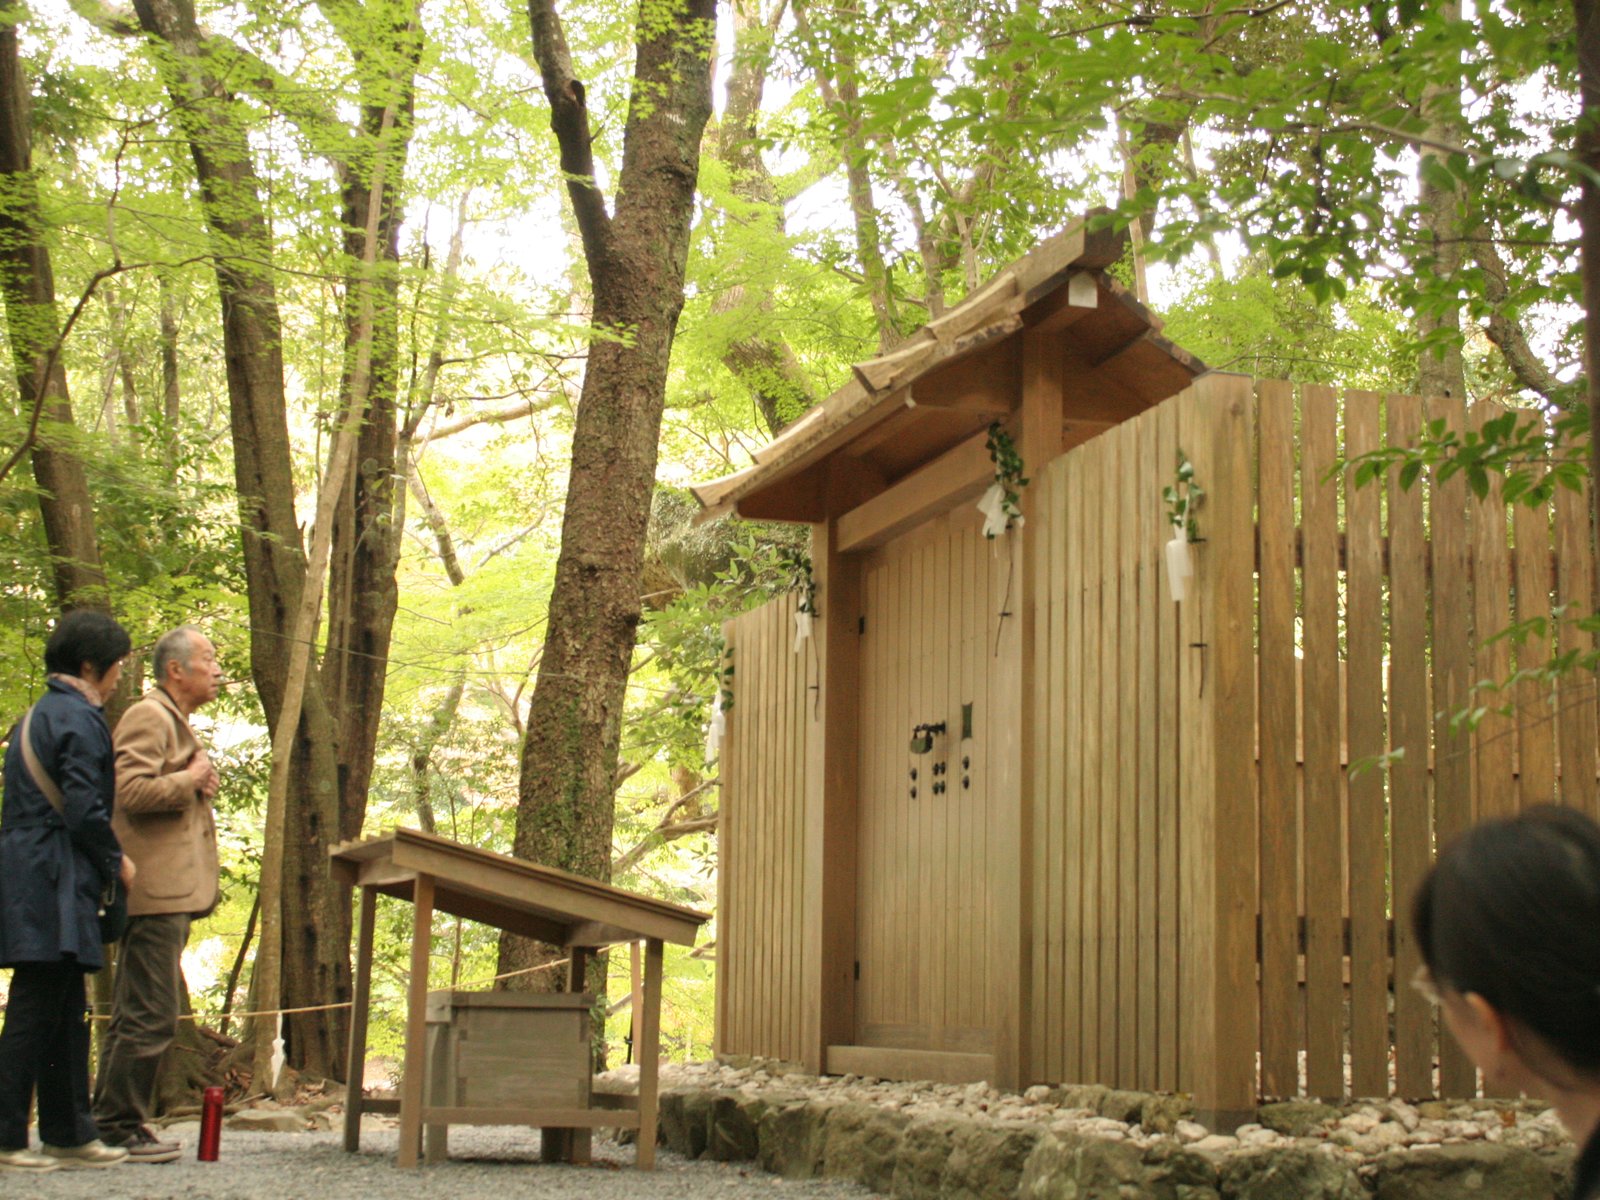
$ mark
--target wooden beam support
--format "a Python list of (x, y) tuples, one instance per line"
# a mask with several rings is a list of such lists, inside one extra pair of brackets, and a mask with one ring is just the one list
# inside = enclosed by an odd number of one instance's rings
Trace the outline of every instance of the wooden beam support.
[(850, 553), (881, 545), (935, 515), (978, 497), (993, 479), (994, 468), (987, 448), (987, 432), (976, 434), (836, 520), (837, 553)]
[[(995, 871), (990, 880), (994, 935), (990, 942), (995, 1086), (1017, 1091), (1034, 1080), (1038, 1072), (1031, 1045), (1034, 740), (1043, 734), (1034, 718), (1041, 681), (1035, 662), (1035, 580), (1043, 565), (1040, 531), (1046, 526), (1037, 509), (1037, 488), (1023, 488), (1020, 504), (1025, 520), (1006, 535), (1011, 544), (994, 556), (994, 594), (1006, 598), (997, 619), (996, 658), (991, 679), (994, 740), (991, 851), (996, 862), (1017, 864), (1015, 871)], [(1022, 399), (1015, 436), (1025, 475), (1038, 480), (1050, 462), (1061, 453), (1065, 412), (1067, 349), (1062, 333), (1030, 330), (1023, 335)]]
[(826, 1067), (828, 1046), (854, 1042), (856, 1030), (855, 990), (857, 875), (857, 789), (861, 559), (839, 549), (838, 516), (857, 507), (881, 487), (870, 470), (852, 459), (837, 462), (838, 476), (828, 490), (830, 517), (812, 529), (812, 560), (820, 613), (813, 632), (818, 654), (818, 697), (807, 722), (807, 766), (804, 805), (804, 872), (802, 890), (801, 1061), (807, 1070), (820, 1075)]

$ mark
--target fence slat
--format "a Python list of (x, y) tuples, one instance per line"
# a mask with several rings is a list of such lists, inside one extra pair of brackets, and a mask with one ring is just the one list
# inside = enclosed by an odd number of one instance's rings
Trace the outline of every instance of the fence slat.
[(1118, 950), (1118, 1080), (1122, 1087), (1138, 1088), (1138, 1041), (1140, 998), (1138, 991), (1138, 917), (1140, 906), (1138, 887), (1139, 816), (1138, 763), (1139, 602), (1137, 593), (1136, 558), (1139, 546), (1137, 424), (1130, 420), (1118, 428), (1120, 510), (1117, 573), (1119, 591), (1118, 716), (1119, 739), (1117, 804), (1119, 857), (1118, 920), (1116, 931)]
[[(1510, 570), (1506, 513), (1496, 482), (1491, 479), (1489, 495), (1473, 508), (1474, 639), (1477, 644), (1477, 676), (1497, 685), (1511, 673), (1510, 646), (1506, 640), (1489, 641), (1510, 624)], [(1516, 724), (1515, 719), (1495, 710), (1511, 699), (1503, 692), (1491, 691), (1475, 702), (1490, 708), (1475, 732), (1477, 818), (1510, 815), (1517, 807), (1514, 750)], [(1475, 429), (1505, 412), (1504, 406), (1487, 400), (1473, 405), (1468, 422)]]
[(1065, 534), (1064, 559), (1066, 664), (1065, 671), (1065, 732), (1062, 738), (1062, 793), (1065, 843), (1061, 857), (1064, 896), (1063, 909), (1062, 1018), (1062, 1080), (1075, 1081), (1088, 1079), (1083, 1049), (1083, 962), (1085, 939), (1082, 891), (1084, 844), (1083, 764), (1086, 755), (1085, 728), (1086, 677), (1084, 659), (1086, 578), (1083, 554), (1083, 532), (1086, 504), (1082, 453), (1077, 453), (1063, 466), (1066, 482), (1063, 519)]
[(1257, 386), (1260, 432), (1258, 446), (1260, 574), (1260, 728), (1258, 734), (1260, 766), (1262, 951), (1261, 956), (1262, 1066), (1264, 1095), (1287, 1098), (1298, 1094), (1298, 1058), (1304, 1017), (1298, 978), (1298, 838), (1295, 626), (1296, 614), (1294, 468), (1294, 396), (1292, 384), (1265, 380)]
[(1099, 573), (1101, 585), (1100, 635), (1101, 765), (1097, 801), (1100, 828), (1099, 917), (1096, 936), (1099, 953), (1099, 1056), (1100, 1078), (1116, 1079), (1120, 1009), (1118, 1001), (1118, 949), (1115, 936), (1118, 926), (1118, 788), (1120, 751), (1118, 653), (1119, 622), (1121, 613), (1117, 560), (1120, 539), (1118, 479), (1121, 468), (1120, 446), (1114, 436), (1103, 436), (1095, 441), (1102, 465), (1100, 501), (1101, 531)]
[[(1084, 580), (1083, 631), (1083, 765), (1081, 779), (1082, 840), (1081, 872), (1083, 945), (1081, 959), (1082, 1014), (1080, 1031), (1083, 1079), (1101, 1079), (1102, 1064), (1100, 1054), (1100, 948), (1101, 924), (1100, 846), (1101, 762), (1106, 750), (1101, 737), (1101, 698), (1104, 682), (1101, 669), (1101, 524), (1097, 509), (1089, 509), (1084, 516), (1082, 560)], [(1096, 443), (1090, 443), (1082, 456), (1084, 501), (1103, 495), (1102, 459)]]
[[(1571, 622), (1594, 611), (1593, 580), (1594, 559), (1590, 533), (1589, 481), (1581, 493), (1558, 487), (1556, 495), (1559, 603), (1564, 609), (1557, 645), (1563, 654), (1576, 650), (1581, 656), (1593, 653), (1593, 638)], [(1576, 669), (1565, 674), (1559, 682), (1559, 740), (1562, 801), (1594, 815), (1600, 815), (1600, 806), (1597, 802), (1595, 737), (1597, 728), (1596, 675), (1591, 669)], [(1573, 449), (1575, 453), (1587, 453), (1587, 441)]]
[[(1526, 806), (1553, 801), (1555, 788), (1555, 715), (1552, 686), (1531, 678), (1519, 681), (1515, 694), (1518, 735), (1520, 803)], [(1516, 622), (1544, 621), (1547, 629), (1551, 611), (1551, 514), (1548, 504), (1534, 508), (1520, 501), (1514, 508)], [(1550, 661), (1552, 641), (1547, 632), (1530, 634), (1515, 649), (1517, 672), (1543, 670)]]
[[(1181, 1085), (1180, 971), (1179, 967), (1181, 878), (1180, 873), (1180, 791), (1182, 784), (1178, 727), (1180, 677), (1178, 667), (1181, 650), (1180, 609), (1167, 592), (1161, 592), (1157, 641), (1159, 655), (1157, 683), (1159, 723), (1157, 752), (1158, 896), (1158, 1084), (1164, 1090), (1178, 1090)], [(1166, 481), (1174, 467), (1177, 450), (1177, 405), (1168, 402), (1157, 409), (1156, 482)]]
[(1157, 613), (1161, 584), (1156, 571), (1156, 556), (1162, 543), (1163, 507), (1157, 483), (1157, 417), (1148, 413), (1137, 421), (1137, 457), (1139, 513), (1136, 537), (1138, 604), (1138, 810), (1139, 834), (1137, 891), (1138, 901), (1138, 1089), (1158, 1089), (1158, 955), (1157, 740), (1157, 666), (1158, 662)]
[(1305, 952), (1307, 1087), (1309, 1095), (1335, 1099), (1343, 1094), (1343, 895), (1339, 783), (1341, 741), (1339, 657), (1338, 495), (1336, 480), (1325, 477), (1336, 461), (1336, 416), (1333, 391), (1329, 388), (1308, 386), (1302, 390), (1301, 421), (1302, 570), (1304, 665), (1304, 811), (1306, 942)]
[(1046, 785), (1051, 824), (1046, 863), (1039, 864), (1038, 875), (1048, 878), (1045, 920), (1048, 933), (1049, 965), (1045, 992), (1035, 994), (1035, 1005), (1045, 1011), (1048, 1049), (1045, 1079), (1066, 1080), (1067, 991), (1075, 982), (1066, 964), (1067, 937), (1065, 900), (1069, 857), (1072, 849), (1066, 822), (1068, 798), (1065, 776), (1072, 732), (1066, 721), (1068, 698), (1067, 610), (1068, 606), (1066, 563), (1068, 519), (1066, 495), (1069, 483), (1065, 460), (1057, 460), (1050, 469), (1049, 590), (1048, 660), (1049, 722), (1046, 735), (1041, 740), (1047, 764)]
[[(1440, 483), (1436, 471), (1430, 481), (1430, 516), (1432, 551), (1433, 636), (1434, 732), (1434, 817), (1436, 842), (1442, 846), (1472, 823), (1472, 758), (1470, 737), (1454, 729), (1452, 717), (1468, 706), (1473, 678), (1472, 639), (1461, 598), (1470, 595), (1468, 493), (1465, 478), (1458, 474)], [(1477, 1091), (1476, 1069), (1454, 1038), (1440, 1038), (1440, 1093), (1452, 1097), (1475, 1096)], [(1448, 429), (1459, 432), (1465, 428), (1465, 404), (1461, 398), (1435, 398), (1428, 401), (1429, 420), (1444, 420)], [(1408, 897), (1397, 895), (1396, 913), (1403, 919)]]
[[(1389, 491), (1391, 596), (1390, 749), (1405, 752), (1390, 770), (1393, 895), (1398, 898), (1412, 895), (1429, 865), (1428, 747), (1431, 719), (1426, 654), (1428, 615), (1422, 489), (1401, 489), (1397, 469), (1390, 474)], [(1395, 905), (1395, 981), (1396, 1064), (1398, 1094), (1409, 1099), (1433, 1094), (1433, 1011), (1408, 984), (1421, 959), (1400, 899)], [(1421, 427), (1422, 406), (1416, 397), (1390, 396), (1388, 402), (1390, 446), (1416, 446)]]
[[(1386, 808), (1383, 773), (1375, 763), (1361, 770), (1359, 763), (1380, 757), (1385, 749), (1383, 660), (1383, 553), (1380, 491), (1374, 484), (1359, 488), (1346, 473), (1347, 581), (1347, 683), (1349, 894), (1350, 927), (1351, 1091), (1355, 1096), (1380, 1097), (1388, 1095), (1388, 996)], [(1351, 391), (1345, 395), (1345, 435), (1347, 460), (1380, 448), (1379, 397), (1372, 392)]]

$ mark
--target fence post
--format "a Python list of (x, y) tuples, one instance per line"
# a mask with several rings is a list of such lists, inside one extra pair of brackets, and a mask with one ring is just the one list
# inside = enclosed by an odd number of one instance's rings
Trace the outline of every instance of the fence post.
[(1253, 474), (1255, 402), (1250, 378), (1215, 373), (1197, 381), (1180, 413), (1180, 441), (1207, 496), (1199, 512), (1200, 534), (1193, 596), (1185, 602), (1183, 629), (1191, 644), (1183, 648), (1181, 667), (1183, 784), (1180, 866), (1184, 904), (1182, 940), (1184, 1003), (1189, 1029), (1182, 1048), (1188, 1054), (1186, 1075), (1201, 1119), (1219, 1128), (1233, 1128), (1252, 1118), (1255, 1109), (1258, 1012), (1255, 945), (1258, 904), (1255, 776), (1255, 499)]

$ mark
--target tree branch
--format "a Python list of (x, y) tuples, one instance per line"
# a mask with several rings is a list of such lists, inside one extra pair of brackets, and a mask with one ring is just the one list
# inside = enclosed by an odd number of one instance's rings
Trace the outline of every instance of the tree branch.
[(1567, 390), (1533, 350), (1520, 323), (1504, 313), (1509, 296), (1506, 265), (1492, 242), (1487, 239), (1472, 239), (1470, 243), (1472, 257), (1484, 274), (1485, 298), (1491, 307), (1485, 323), (1485, 333), (1498, 349), (1520, 385), (1556, 403), (1559, 393)]
[(595, 180), (592, 140), (584, 84), (574, 76), (563, 26), (552, 0), (529, 0), (531, 35), (544, 91), (551, 106), (551, 125), (560, 146), (560, 160), (590, 268), (610, 260), (612, 239), (611, 221), (603, 195)]

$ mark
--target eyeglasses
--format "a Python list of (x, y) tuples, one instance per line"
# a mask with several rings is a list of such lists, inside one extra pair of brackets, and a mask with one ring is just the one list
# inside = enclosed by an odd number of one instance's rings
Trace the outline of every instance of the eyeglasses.
[(1422, 996), (1430, 1005), (1437, 1007), (1441, 1005), (1442, 999), (1439, 988), (1431, 973), (1426, 965), (1420, 965), (1414, 974), (1409, 985)]

